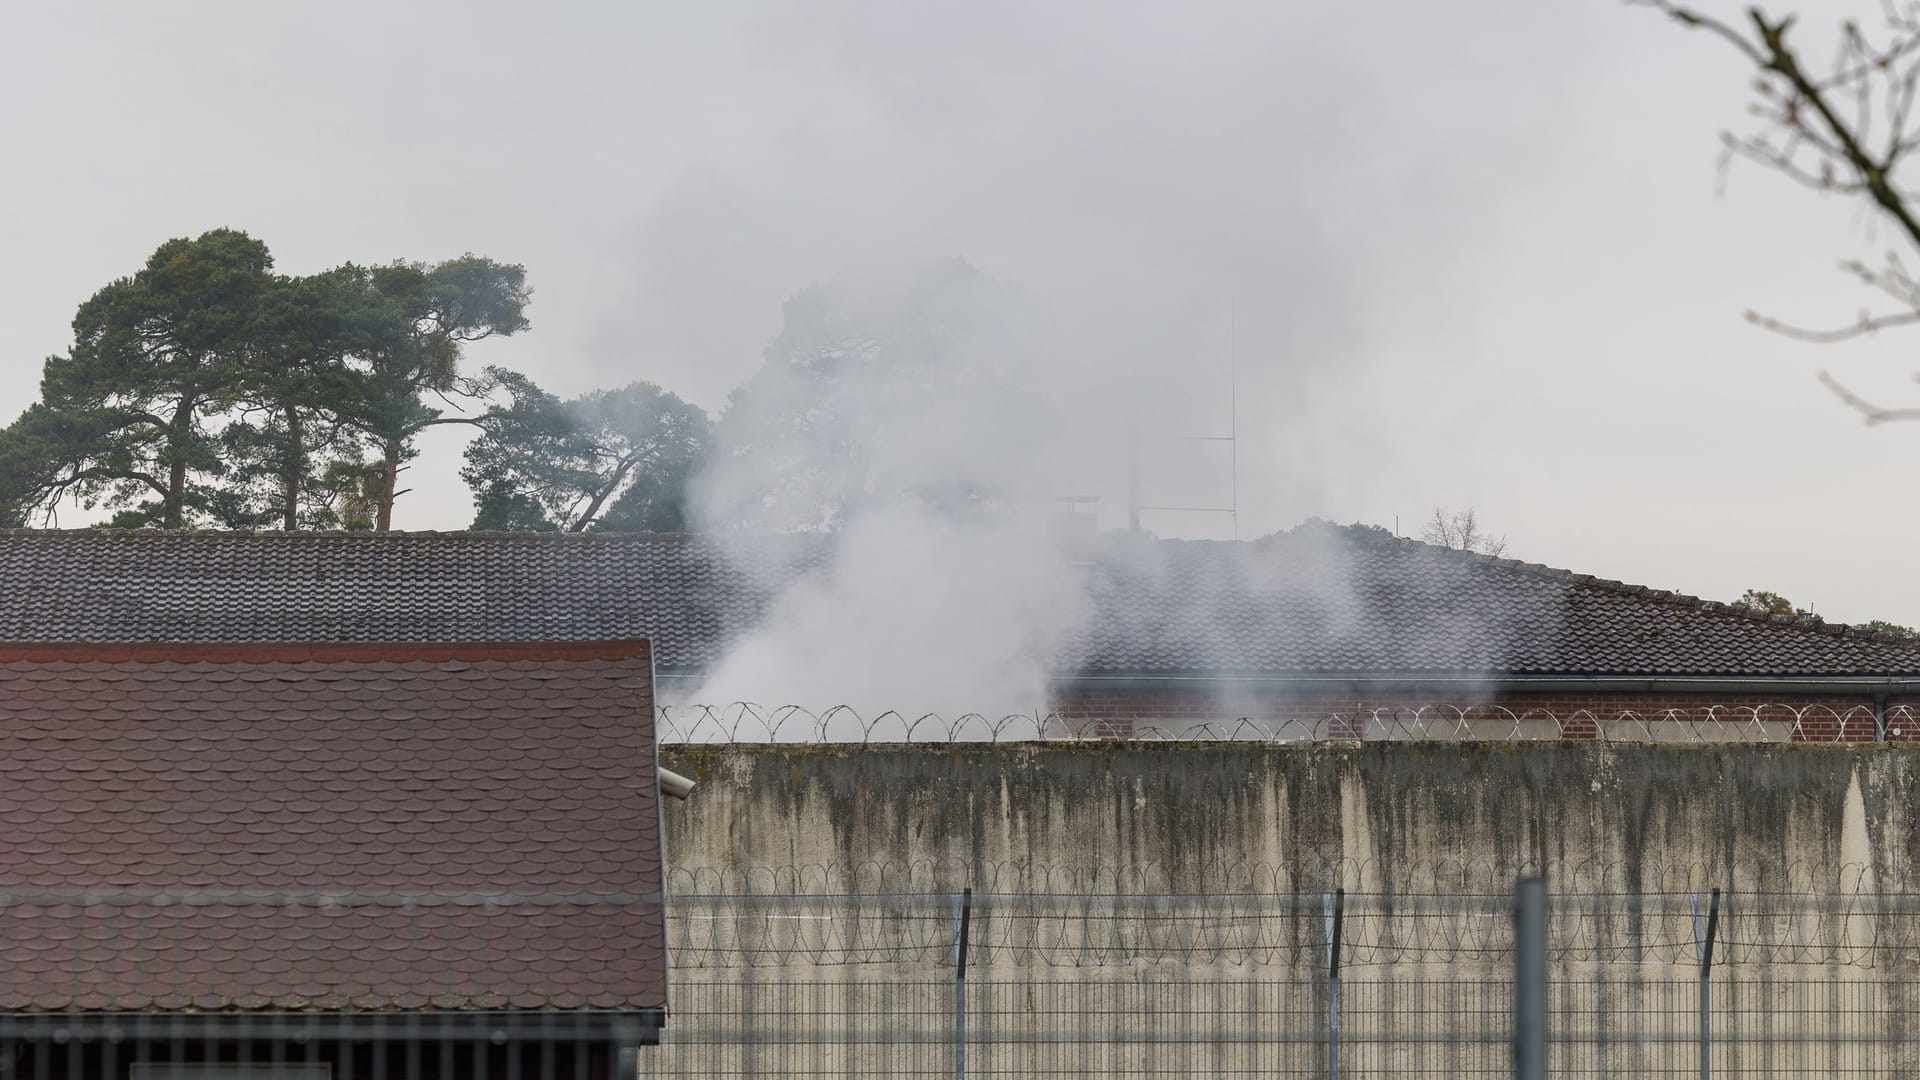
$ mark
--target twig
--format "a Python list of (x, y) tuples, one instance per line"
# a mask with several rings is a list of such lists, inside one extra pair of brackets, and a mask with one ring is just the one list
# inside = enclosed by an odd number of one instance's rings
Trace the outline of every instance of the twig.
[(1742, 35), (1723, 22), (1666, 0), (1629, 0), (1630, 3), (1651, 7), (1666, 14), (1670, 17), (1691, 29), (1704, 29), (1725, 39), (1757, 65), (1764, 66), (1766, 60)]
[(1892, 421), (1911, 420), (1920, 420), (1920, 408), (1890, 409), (1875, 405), (1850, 390), (1824, 370), (1818, 373), (1818, 378), (1825, 386), (1845, 403), (1861, 414), (1865, 423), (1871, 425)]
[(1833, 344), (1871, 335), (1888, 328), (1920, 324), (1920, 311), (1905, 312), (1874, 316), (1864, 314), (1853, 325), (1829, 330), (1818, 330), (1795, 326), (1749, 310), (1745, 315), (1748, 321), (1769, 331), (1796, 340), (1818, 344)]

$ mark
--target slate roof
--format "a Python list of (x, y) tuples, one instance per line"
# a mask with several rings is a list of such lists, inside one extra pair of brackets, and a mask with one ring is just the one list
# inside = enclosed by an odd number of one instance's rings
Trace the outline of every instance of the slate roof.
[[(1092, 603), (1083, 634), (1062, 648), (1055, 666), (1062, 676), (1291, 675), (1581, 675), (1811, 678), (1920, 675), (1920, 646), (1833, 624), (1755, 615), (1727, 605), (1529, 564), (1450, 551), (1364, 529), (1313, 524), (1250, 543), (1110, 539), (1092, 549), (1081, 567)], [(705, 540), (683, 535), (173, 533), (29, 530), (0, 533), (0, 640), (468, 641), (651, 638), (662, 673), (699, 671), (766, 611), (773, 584), (820, 566), (819, 544), (764, 545), (745, 560), (724, 557)]]
[(645, 643), (527, 646), (0, 646), (0, 1009), (217, 1010), (319, 1007), (359, 1011), (566, 1008), (629, 1010), (666, 1005), (659, 824)]

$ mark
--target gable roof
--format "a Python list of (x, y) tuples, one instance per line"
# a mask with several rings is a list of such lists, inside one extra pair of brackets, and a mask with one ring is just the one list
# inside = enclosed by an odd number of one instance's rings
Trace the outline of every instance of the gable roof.
[[(1262, 676), (1708, 676), (1795, 679), (1920, 676), (1920, 645), (1817, 621), (1757, 615), (1731, 606), (1525, 563), (1442, 549), (1364, 529), (1314, 524), (1248, 543), (1111, 538), (1092, 548), (1084, 566), (1091, 606), (1083, 634), (1063, 646), (1055, 669), (1061, 677)], [(662, 675), (694, 673), (713, 662), (768, 609), (771, 582), (818, 567), (825, 553), (817, 542), (769, 545), (742, 565), (695, 536), (653, 534), (320, 534), (23, 530), (0, 533), (0, 640), (507, 641), (650, 637)]]
[(1813, 619), (1762, 615), (1724, 604), (1533, 564), (1441, 548), (1364, 529), (1313, 524), (1253, 542), (1163, 541), (1141, 544), (1094, 564), (1091, 573), (1096, 618), (1079, 648), (1084, 672), (1101, 673), (1126, 669), (1188, 673), (1413, 675), (1766, 677), (1897, 676), (1920, 674), (1920, 644)]
[(0, 646), (0, 955), (0, 1009), (196, 1010), (326, 1008), (370, 1012), (430, 1009), (657, 1009), (665, 1006), (664, 920), (648, 660), (644, 642), (521, 646)]

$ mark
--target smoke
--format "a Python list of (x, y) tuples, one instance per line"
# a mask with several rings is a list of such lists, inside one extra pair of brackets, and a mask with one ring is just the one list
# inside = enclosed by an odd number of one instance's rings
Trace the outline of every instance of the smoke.
[[(824, 567), (786, 580), (764, 621), (736, 643), (691, 699), (698, 703), (800, 704), (819, 710), (843, 704), (870, 718), (894, 710), (910, 718), (929, 713), (952, 719), (974, 712), (991, 717), (1047, 711), (1054, 654), (1081, 625), (1087, 602), (1080, 569), (1030, 516), (1016, 515), (994, 522), (958, 523), (919, 504), (890, 503), (858, 512), (839, 532)], [(827, 738), (857, 735), (858, 731), (827, 731)]]
[[(1063, 427), (1029, 375), (1048, 354), (1029, 298), (956, 259), (864, 266), (803, 291), (786, 305), (786, 326), (766, 349), (765, 366), (733, 394), (713, 463), (698, 481), (692, 501), (701, 524), (776, 598), (762, 624), (737, 643), (695, 697), (703, 703), (853, 705), (864, 712), (1011, 713), (1044, 709), (1054, 655), (1080, 626), (1086, 601), (1074, 545), (1060, 534), (1046, 476)], [(767, 533), (794, 535), (785, 557), (768, 558)]]
[[(1227, 3), (1177, 8), (989, 4), (936, 9), (830, 5), (754, 21), (738, 44), (757, 64), (766, 132), (689, 166), (627, 239), (625, 289), (643, 300), (603, 336), (684, 366), (689, 396), (725, 404), (718, 459), (695, 491), (698, 519), (778, 596), (764, 622), (713, 670), (697, 699), (917, 711), (1029, 711), (1046, 703), (1046, 673), (1067, 667), (1088, 629), (1087, 550), (1060, 535), (1052, 496), (1089, 495), (1102, 530), (1126, 525), (1130, 458), (1137, 449), (1141, 500), (1150, 505), (1237, 507), (1249, 535), (1346, 509), (1373, 480), (1382, 431), (1356, 399), (1385, 314), (1397, 328), (1458, 318), (1430, 288), (1501, 194), (1472, 159), (1450, 156), (1420, 100), (1375, 78), (1454, 16), (1412, 13), (1385, 39), (1336, 34), (1335, 10)], [(1151, 510), (1142, 523), (1162, 535), (1232, 537), (1228, 515)], [(799, 568), (750, 539), (768, 531), (828, 535)], [(1225, 435), (1237, 418), (1239, 487), (1226, 444), (1181, 438)], [(1182, 616), (1198, 625), (1216, 617), (1202, 596)], [(1479, 78), (1469, 42), (1453, 78)], [(1484, 133), (1489, 145), (1523, 137), (1519, 125)]]

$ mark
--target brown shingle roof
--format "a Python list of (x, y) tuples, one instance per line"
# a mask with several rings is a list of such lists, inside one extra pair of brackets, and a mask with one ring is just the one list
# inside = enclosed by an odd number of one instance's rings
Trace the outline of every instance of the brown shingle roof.
[(0, 1009), (70, 1009), (651, 1009), (665, 1006), (664, 932), (649, 663), (645, 642), (559, 644), (186, 646), (0, 645)]

